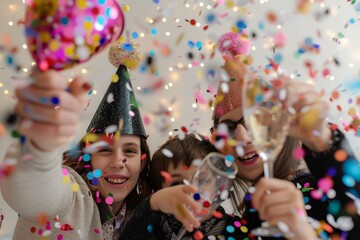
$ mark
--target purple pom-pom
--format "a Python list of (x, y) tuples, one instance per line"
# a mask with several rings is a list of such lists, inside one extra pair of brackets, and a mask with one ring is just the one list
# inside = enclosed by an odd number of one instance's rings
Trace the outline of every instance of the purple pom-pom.
[(251, 43), (248, 37), (244, 32), (240, 34), (232, 32), (229, 32), (224, 34), (219, 38), (218, 45), (220, 52), (224, 55), (230, 55), (235, 56), (240, 54), (245, 56), (249, 54), (250, 47)]

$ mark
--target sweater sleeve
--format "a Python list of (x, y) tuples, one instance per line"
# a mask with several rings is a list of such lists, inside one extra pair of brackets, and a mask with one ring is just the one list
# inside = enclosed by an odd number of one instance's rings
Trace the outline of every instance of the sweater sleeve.
[(129, 239), (157, 239), (161, 239), (161, 236), (156, 236), (159, 235), (160, 224), (161, 218), (164, 213), (157, 211), (151, 210), (150, 205), (150, 197), (141, 203), (135, 210), (133, 217), (127, 222), (123, 230), (119, 239), (124, 240)]
[(17, 162), (14, 172), (0, 181), (2, 195), (9, 205), (22, 216), (35, 221), (40, 213), (45, 213), (50, 217), (54, 217), (58, 214), (66, 214), (73, 198), (73, 193), (70, 187), (63, 183), (63, 177), (61, 165), (62, 161), (62, 149), (50, 152), (41, 152), (28, 141), (22, 145), (15, 143), (9, 147), (5, 156), (5, 161), (13, 161)]

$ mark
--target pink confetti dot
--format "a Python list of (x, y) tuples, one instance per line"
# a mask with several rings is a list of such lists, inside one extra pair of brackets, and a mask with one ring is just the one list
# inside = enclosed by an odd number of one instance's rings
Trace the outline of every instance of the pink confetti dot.
[(101, 232), (97, 229), (93, 229), (93, 231), (95, 234), (99, 234)]
[(301, 160), (305, 155), (305, 152), (303, 148), (299, 147), (295, 149), (294, 149), (293, 153), (293, 157), (297, 159), (297, 160)]
[(327, 192), (333, 187), (333, 180), (330, 178), (328, 177), (327, 177), (320, 179), (318, 182), (318, 186), (322, 191), (326, 193)]
[(242, 224), (238, 221), (235, 221), (234, 224), (235, 227), (240, 227), (241, 225)]
[(311, 195), (313, 198), (318, 200), (321, 199), (322, 195), (323, 195), (321, 191), (317, 190), (313, 190), (312, 192), (311, 190)]
[(63, 240), (63, 236), (64, 235), (60, 234), (57, 236), (57, 240)]
[(107, 198), (106, 196), (105, 202), (109, 205), (111, 205), (113, 202), (113, 198), (109, 196)]

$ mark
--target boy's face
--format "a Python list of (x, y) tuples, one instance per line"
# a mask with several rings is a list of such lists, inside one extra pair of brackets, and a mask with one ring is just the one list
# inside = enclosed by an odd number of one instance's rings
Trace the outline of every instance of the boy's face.
[(162, 184), (162, 188), (164, 188), (181, 184), (183, 184), (183, 180), (185, 179), (190, 182), (194, 173), (196, 169), (196, 166), (192, 165), (188, 166), (184, 166), (183, 162), (182, 162), (175, 168), (173, 164), (174, 163), (170, 163), (169, 167), (167, 172), (172, 176), (173, 180), (172, 182), (163, 182)]

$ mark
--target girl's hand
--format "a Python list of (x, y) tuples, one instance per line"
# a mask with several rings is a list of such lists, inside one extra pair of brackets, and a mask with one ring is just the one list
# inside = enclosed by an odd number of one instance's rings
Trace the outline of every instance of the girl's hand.
[(276, 225), (280, 223), (285, 223), (289, 229), (288, 233), (284, 233), (288, 239), (316, 239), (316, 234), (306, 219), (307, 215), (305, 210), (302, 193), (296, 188), (294, 184), (286, 180), (274, 179), (275, 178), (269, 179), (261, 178), (256, 186), (256, 189), (252, 196), (252, 202), (253, 206), (258, 212), (261, 219), (267, 221), (272, 225)]
[(289, 135), (300, 140), (308, 147), (312, 150), (318, 152), (327, 150), (330, 145), (331, 132), (328, 126), (327, 118), (329, 110), (329, 105), (321, 97), (319, 93), (317, 93), (312, 85), (301, 82), (289, 81), (286, 87), (287, 93), (286, 105), (293, 108), (296, 112), (295, 117), (291, 123), (289, 131)]
[(33, 83), (22, 89), (16, 89), (15, 96), (19, 99), (15, 107), (15, 111), (20, 118), (19, 131), (24, 135), (40, 150), (45, 151), (51, 151), (69, 142), (76, 132), (77, 128), (77, 124), (79, 121), (79, 117), (83, 110), (83, 102), (81, 95), (91, 89), (91, 85), (80, 78), (75, 78), (70, 84), (57, 72), (53, 71), (41, 72), (35, 70), (31, 77), (35, 80)]
[(178, 185), (180, 186), (175, 186), (161, 189), (153, 194), (150, 199), (150, 206), (152, 210), (156, 211), (160, 211), (171, 214), (177, 219), (181, 222), (187, 231), (192, 232), (194, 227), (196, 228), (200, 226), (200, 222), (196, 218), (193, 213), (197, 214), (200, 210), (200, 205), (189, 195), (196, 192), (196, 188), (192, 185)]

